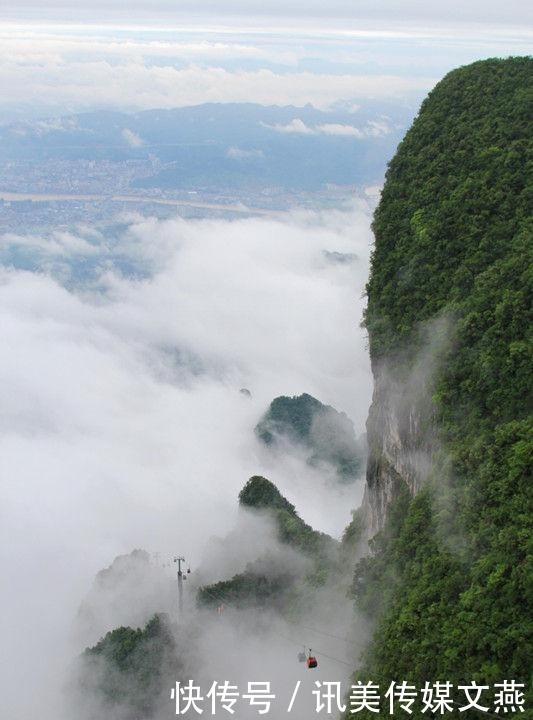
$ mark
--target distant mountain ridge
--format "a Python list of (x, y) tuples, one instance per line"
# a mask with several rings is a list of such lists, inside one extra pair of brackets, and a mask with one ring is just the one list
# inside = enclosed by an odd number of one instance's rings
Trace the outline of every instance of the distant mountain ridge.
[(133, 163), (147, 162), (147, 166), (137, 176), (132, 172), (131, 188), (153, 189), (252, 188), (282, 187), (314, 191), (329, 184), (342, 185), (381, 181), (386, 161), (392, 153), (412, 116), (412, 110), (400, 104), (373, 101), (353, 113), (343, 109), (321, 111), (311, 106), (299, 107), (264, 106), (244, 103), (208, 104), (171, 110), (151, 110), (131, 114), (108, 111), (89, 112), (63, 117), (12, 123), (0, 127), (0, 161), (41, 163), (60, 162)]

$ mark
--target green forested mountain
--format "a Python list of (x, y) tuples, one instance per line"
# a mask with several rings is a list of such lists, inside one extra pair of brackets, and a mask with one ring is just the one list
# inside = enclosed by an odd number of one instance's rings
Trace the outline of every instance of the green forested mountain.
[(181, 664), (177, 659), (175, 639), (170, 628), (170, 619), (163, 615), (155, 615), (144, 628), (121, 627), (109, 632), (93, 647), (87, 648), (80, 659), (82, 664), (81, 669), (82, 696), (90, 704), (97, 697), (101, 704), (100, 710), (110, 716), (121, 718), (152, 717), (163, 693), (169, 687), (174, 675), (181, 671)]
[(280, 542), (289, 545), (314, 558), (322, 559), (327, 556), (335, 546), (335, 542), (327, 535), (315, 530), (301, 519), (293, 505), (287, 501), (272, 482), (261, 476), (252, 476), (239, 494), (239, 503), (241, 507), (245, 507), (253, 510), (266, 511), (274, 521)]
[[(382, 197), (374, 219), (375, 244), (369, 281), (366, 324), (375, 374), (385, 362), (393, 380), (400, 384), (415, 368), (424, 344), (431, 340), (431, 320), (444, 318), (447, 336), (436, 361), (432, 382), (431, 413), (423, 420), (437, 439), (437, 452), (433, 454), (429, 480), (413, 498), (399, 473), (394, 502), (382, 531), (373, 540), (374, 554), (359, 563), (354, 580), (356, 603), (376, 625), (374, 637), (358, 676), (387, 687), (391, 680), (408, 680), (421, 684), (426, 680), (481, 681), (491, 685), (509, 677), (528, 683), (531, 667), (533, 568), (531, 561), (532, 513), (531, 457), (533, 446), (531, 412), (531, 350), (533, 257), (532, 184), (533, 136), (532, 131), (533, 61), (530, 57), (481, 61), (450, 73), (431, 92), (389, 166)], [(479, 712), (467, 711), (461, 717), (480, 717)], [(362, 711), (352, 717), (374, 717)]]
[(281, 438), (304, 450), (309, 464), (328, 463), (335, 469), (340, 480), (346, 482), (354, 480), (358, 477), (362, 464), (363, 451), (356, 439), (352, 421), (346, 415), (323, 403), (306, 392), (298, 396), (279, 396), (272, 401), (267, 411), (256, 426), (255, 431), (259, 439), (268, 446), (275, 446)]
[(273, 522), (279, 542), (288, 548), (300, 552), (311, 560), (305, 574), (301, 575), (270, 557), (268, 551), (254, 562), (249, 564), (245, 570), (229, 579), (199, 588), (197, 598), (199, 607), (215, 607), (223, 603), (235, 608), (268, 606), (281, 611), (295, 608), (299, 601), (299, 592), (324, 584), (328, 576), (327, 568), (335, 570), (339, 545), (329, 536), (315, 530), (301, 519), (294, 506), (283, 496), (272, 482), (261, 476), (253, 476), (247, 482), (239, 494), (239, 506), (263, 513)]

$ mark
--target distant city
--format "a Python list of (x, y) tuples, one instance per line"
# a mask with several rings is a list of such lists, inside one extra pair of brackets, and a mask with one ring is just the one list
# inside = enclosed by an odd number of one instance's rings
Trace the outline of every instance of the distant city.
[(179, 214), (185, 217), (235, 217), (284, 211), (294, 206), (316, 208), (340, 207), (365, 189), (382, 183), (386, 162), (412, 117), (412, 110), (404, 105), (372, 102), (355, 112), (347, 110), (321, 111), (311, 107), (266, 107), (249, 104), (223, 104), (130, 114), (101, 111), (59, 118), (13, 123), (0, 128), (0, 232), (37, 232), (52, 226), (107, 222), (116, 213), (136, 211), (162, 218)]

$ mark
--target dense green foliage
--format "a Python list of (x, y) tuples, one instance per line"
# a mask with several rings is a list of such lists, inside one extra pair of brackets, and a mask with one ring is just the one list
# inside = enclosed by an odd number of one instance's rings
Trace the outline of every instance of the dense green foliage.
[(434, 383), (435, 427), (442, 449), (435, 459), (430, 483), (414, 498), (402, 491), (382, 533), (374, 539), (374, 554), (359, 564), (353, 584), (358, 605), (377, 623), (375, 635), (359, 675), (387, 685), (391, 679), (501, 682), (505, 678), (529, 681), (532, 640), (532, 489), (530, 473), (533, 443), (530, 396), (533, 263), (531, 204), (533, 61), (529, 57), (482, 61), (450, 73), (430, 94), (391, 163), (374, 223), (376, 243), (373, 255), (366, 318), (374, 364), (386, 358), (399, 379), (411, 371), (429, 319), (446, 316), (450, 321), (450, 339), (441, 353)]
[(256, 427), (255, 431), (258, 437), (267, 445), (274, 445), (282, 438), (308, 451), (308, 461), (312, 466), (322, 462), (328, 463), (335, 468), (340, 479), (346, 481), (356, 479), (362, 466), (362, 452), (356, 440), (353, 424), (345, 414), (337, 412), (333, 407), (325, 405), (310, 395), (305, 393), (294, 397), (281, 396), (274, 399), (270, 405), (268, 410)]
[(170, 684), (172, 671), (177, 669), (175, 654), (175, 642), (165, 616), (155, 615), (147, 624), (144, 629), (127, 627), (121, 627), (109, 632), (93, 647), (86, 650), (82, 657), (84, 665), (82, 680), (87, 698), (98, 697), (108, 709), (119, 709), (129, 717), (150, 717), (154, 711), (156, 702), (161, 696), (164, 684)]
[(299, 516), (293, 505), (280, 493), (272, 482), (261, 476), (252, 476), (239, 495), (239, 502), (241, 506), (259, 510), (266, 510), (274, 520), (276, 525), (280, 542), (289, 545), (305, 554), (322, 560), (337, 544), (326, 534), (316, 531), (303, 520)]
[(365, 530), (365, 522), (363, 508), (361, 506), (356, 510), (352, 511), (352, 520), (345, 529), (341, 539), (341, 559), (349, 563), (353, 566), (354, 558), (361, 550), (361, 542), (364, 536)]
[(332, 571), (336, 568), (336, 554), (338, 550), (338, 544), (326, 534), (316, 531), (302, 520), (291, 503), (282, 495), (271, 481), (261, 476), (252, 476), (238, 495), (240, 505), (255, 511), (263, 512), (274, 521), (279, 542), (301, 553), (312, 561), (304, 577), (300, 577), (293, 572), (287, 572), (285, 566), (266, 555), (247, 567), (245, 571), (234, 576), (230, 579), (200, 588), (197, 595), (197, 601), (200, 606), (216, 606), (224, 603), (233, 607), (255, 606), (260, 607), (268, 606), (280, 610), (287, 609), (289, 604), (293, 607), (298, 601), (298, 591), (293, 590), (296, 582), (304, 583), (300, 589), (323, 585), (327, 580), (326, 563)]
[(275, 570), (273, 564), (269, 572), (262, 572), (253, 566), (249, 566), (245, 572), (237, 574), (233, 578), (199, 588), (197, 595), (197, 602), (199, 606), (208, 607), (216, 607), (221, 606), (239, 609), (247, 607), (282, 609), (285, 601), (294, 584), (294, 579), (290, 574)]
[(243, 507), (258, 509), (283, 510), (293, 516), (297, 515), (295, 508), (279, 491), (275, 485), (266, 478), (259, 476), (252, 476), (247, 482), (239, 494), (239, 504)]
[(505, 61), (489, 60), (454, 71), (443, 79), (424, 102), (418, 116), (389, 166), (381, 200), (374, 217), (375, 247), (368, 290), (367, 324), (372, 357), (398, 351), (398, 342), (408, 345), (422, 320), (434, 317), (445, 309), (460, 310), (464, 302), (468, 303), (494, 265), (527, 250), (531, 217), (531, 119), (533, 96), (530, 58), (516, 58)]
[(324, 406), (320, 401), (305, 392), (300, 396), (281, 396), (274, 399), (271, 403), (269, 409), (256, 428), (257, 435), (267, 444), (274, 442), (276, 434), (287, 435), (294, 441), (307, 442), (310, 437), (313, 419), (316, 413), (320, 412)]

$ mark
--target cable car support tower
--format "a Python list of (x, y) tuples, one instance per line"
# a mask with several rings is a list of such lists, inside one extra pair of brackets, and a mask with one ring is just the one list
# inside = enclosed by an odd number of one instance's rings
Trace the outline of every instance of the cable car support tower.
[[(174, 563), (177, 563), (178, 568), (177, 570), (178, 592), (178, 621), (181, 621), (183, 618), (183, 582), (186, 578), (185, 570), (182, 570), (182, 562), (184, 566), (187, 560), (182, 556), (174, 557)], [(190, 568), (186, 571), (190, 574)]]

